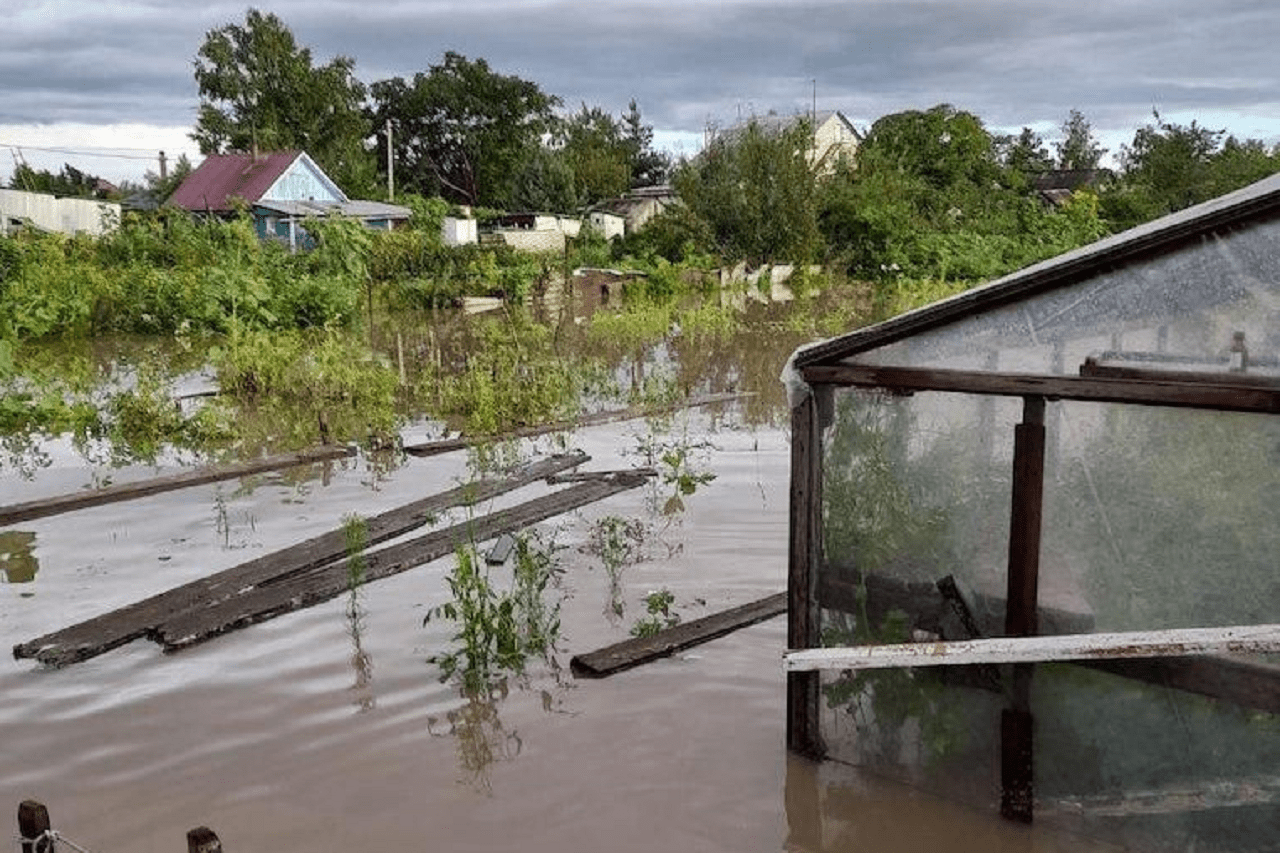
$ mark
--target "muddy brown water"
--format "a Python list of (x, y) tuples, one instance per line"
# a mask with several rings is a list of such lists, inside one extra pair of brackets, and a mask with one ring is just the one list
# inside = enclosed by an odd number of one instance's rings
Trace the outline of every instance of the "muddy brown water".
[[(1097, 849), (1084, 839), (1028, 829), (849, 768), (788, 757), (783, 741), (785, 619), (775, 619), (661, 661), (599, 681), (574, 681), (539, 668), (492, 703), (466, 703), (426, 659), (447, 646), (448, 625), (422, 622), (427, 609), (442, 601), (449, 559), (362, 588), (354, 627), (346, 598), (254, 626), (171, 656), (144, 640), (60, 671), (8, 659), (0, 673), (0, 738), (4, 743), (0, 806), (32, 797), (48, 804), (56, 829), (92, 851), (179, 850), (186, 829), (205, 824), (219, 832), (228, 851), (390, 849), (599, 851), (1054, 850)], [(468, 473), (465, 456), (423, 458), (376, 476), (367, 459), (311, 470), (309, 478), (269, 476), (87, 510), (22, 526), (17, 548), (34, 578), (0, 585), (0, 635), (6, 647), (331, 528), (352, 510), (368, 515), (446, 487)], [(543, 526), (564, 549), (562, 659), (625, 637), (648, 590), (668, 587), (685, 619), (741, 604), (785, 587), (788, 441), (781, 428), (743, 426), (731, 410), (681, 416), (668, 433), (711, 444), (703, 463), (717, 474), (673, 517), (662, 516), (663, 488), (627, 493)], [(580, 550), (594, 521), (608, 514), (647, 521), (647, 560), (623, 568), (624, 617), (607, 619), (610, 584), (598, 560)], [(650, 427), (642, 421), (585, 430), (572, 438), (599, 469), (637, 464), (633, 449)], [(0, 482), (0, 502), (85, 484), (83, 465), (67, 454), (32, 482)], [(556, 442), (543, 440), (525, 451), (550, 452)]]

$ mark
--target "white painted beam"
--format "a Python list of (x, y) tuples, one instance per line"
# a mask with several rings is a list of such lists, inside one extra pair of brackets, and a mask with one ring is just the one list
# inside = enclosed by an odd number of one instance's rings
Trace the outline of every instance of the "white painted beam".
[(784, 653), (785, 671), (832, 670), (1043, 662), (1081, 660), (1166, 657), (1219, 653), (1280, 653), (1280, 624), (1242, 626), (1046, 636), (993, 638), (946, 642), (932, 642), (795, 650)]

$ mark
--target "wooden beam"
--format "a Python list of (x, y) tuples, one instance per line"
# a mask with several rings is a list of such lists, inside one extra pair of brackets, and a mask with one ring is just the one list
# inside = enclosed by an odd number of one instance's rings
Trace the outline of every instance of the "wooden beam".
[[(467, 544), (483, 542), (644, 484), (648, 478), (621, 475), (609, 481), (586, 482), (376, 551), (364, 553), (363, 584), (389, 577), (448, 555)], [(147, 634), (169, 652), (177, 651), (232, 631), (345, 595), (354, 587), (345, 559), (274, 582), (267, 583), (205, 607), (197, 606), (174, 616)]]
[[(820, 633), (817, 589), (821, 554), (822, 473), (820, 408), (824, 405), (811, 393), (792, 411), (788, 591), (788, 644), (794, 648), (811, 648), (820, 645)], [(820, 713), (820, 679), (818, 673), (788, 673), (786, 738), (789, 750), (818, 758), (824, 751), (819, 727)]]
[(577, 677), (600, 678), (671, 655), (682, 650), (717, 638), (737, 630), (777, 616), (787, 611), (787, 594), (783, 592), (744, 605), (679, 624), (646, 637), (632, 638), (586, 654), (575, 656), (571, 659), (571, 670)]
[(875, 646), (789, 650), (784, 657), (784, 669), (788, 672), (879, 669), (889, 668), (1097, 660), (1111, 661), (1130, 658), (1154, 658), (1221, 653), (1280, 653), (1280, 624), (1259, 625), (1028, 637), (1007, 637), (959, 641), (894, 644)]
[(880, 367), (861, 365), (829, 365), (803, 368), (802, 375), (807, 383), (887, 389), (898, 392), (942, 391), (1007, 396), (1039, 396), (1047, 399), (1136, 404), (1273, 414), (1280, 413), (1280, 390), (1229, 384), (1229, 380), (1221, 385), (1167, 381), (981, 372), (926, 368)]
[(408, 445), (403, 448), (407, 454), (422, 457), (451, 452), (482, 444), (516, 438), (534, 437), (555, 432), (563, 432), (585, 427), (672, 413), (686, 409), (734, 401), (755, 396), (755, 392), (709, 394), (667, 405), (639, 406), (617, 411), (609, 411), (587, 414), (576, 419), (520, 428), (493, 436), (462, 436), (455, 438)]
[[(344, 557), (348, 551), (345, 529), (339, 528), (286, 548), (15, 646), (13, 650), (14, 658), (34, 658), (49, 666), (64, 666), (94, 657), (146, 635), (162, 623), (195, 607), (207, 607), (250, 589), (317, 568)], [(433, 522), (436, 514), (452, 507), (465, 506), (493, 498), (588, 461), (590, 456), (579, 451), (538, 460), (508, 473), (467, 483), (366, 519), (365, 524), (366, 547), (381, 543)]]
[(81, 491), (0, 507), (0, 527), (81, 509), (144, 497), (165, 492), (237, 478), (253, 474), (353, 456), (357, 450), (349, 446), (323, 446), (311, 449), (220, 466), (206, 466), (140, 481), (109, 486), (100, 489)]

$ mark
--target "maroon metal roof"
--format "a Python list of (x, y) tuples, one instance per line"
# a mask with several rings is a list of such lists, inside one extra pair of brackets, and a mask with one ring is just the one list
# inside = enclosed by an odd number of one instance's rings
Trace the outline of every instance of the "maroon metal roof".
[(170, 203), (192, 211), (228, 212), (234, 209), (231, 199), (239, 198), (249, 203), (256, 202), (302, 153), (298, 151), (283, 151), (256, 155), (246, 153), (210, 155), (188, 176), (169, 199)]

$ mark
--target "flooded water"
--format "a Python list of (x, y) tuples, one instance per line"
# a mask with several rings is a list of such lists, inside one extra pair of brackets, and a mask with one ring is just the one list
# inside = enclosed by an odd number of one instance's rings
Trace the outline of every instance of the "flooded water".
[[(0, 666), (0, 805), (34, 797), (48, 805), (56, 829), (91, 851), (173, 851), (192, 826), (211, 826), (229, 851), (399, 849), (558, 851), (1033, 851), (1106, 849), (1082, 838), (1023, 827), (833, 763), (818, 765), (788, 755), (783, 744), (785, 619), (776, 618), (667, 659), (594, 682), (542, 667), (509, 682), (489, 701), (467, 701), (427, 659), (449, 647), (450, 626), (425, 614), (445, 600), (451, 557), (360, 588), (357, 594), (250, 627), (171, 656), (144, 639), (61, 671), (7, 658)], [(786, 588), (788, 436), (755, 402), (684, 414), (658, 425), (642, 420), (578, 431), (567, 443), (593, 455), (587, 470), (642, 465), (637, 446), (656, 440), (681, 443), (715, 479), (683, 497), (684, 511), (666, 515), (671, 487), (660, 483), (622, 494), (539, 526), (563, 551), (561, 661), (627, 637), (647, 591), (668, 588), (685, 620), (757, 599)], [(350, 512), (368, 516), (452, 486), (470, 474), (464, 453), (386, 465), (370, 458), (195, 488), (58, 516), (0, 531), (0, 639), (5, 648), (340, 526)], [(0, 505), (82, 488), (95, 478), (89, 465), (68, 447), (53, 445), (49, 464), (28, 480), (3, 472)], [(583, 550), (595, 522), (609, 515), (644, 522), (644, 560), (623, 567), (616, 591), (599, 559)], [(759, 376), (728, 370), (738, 388), (782, 396), (773, 384), (780, 362), (755, 353)], [(560, 450), (561, 441), (547, 438), (521, 445), (525, 457)], [(506, 506), (546, 490), (539, 486), (501, 499)], [(140, 467), (115, 473), (118, 481), (153, 473)]]

